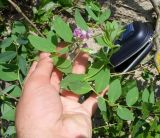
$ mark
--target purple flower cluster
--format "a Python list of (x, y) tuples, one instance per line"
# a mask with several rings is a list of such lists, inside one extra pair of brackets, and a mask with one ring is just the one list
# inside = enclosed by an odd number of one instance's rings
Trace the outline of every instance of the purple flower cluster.
[(75, 28), (73, 34), (75, 37), (81, 39), (81, 40), (88, 39), (93, 35), (93, 32), (90, 30), (86, 31), (79, 28)]

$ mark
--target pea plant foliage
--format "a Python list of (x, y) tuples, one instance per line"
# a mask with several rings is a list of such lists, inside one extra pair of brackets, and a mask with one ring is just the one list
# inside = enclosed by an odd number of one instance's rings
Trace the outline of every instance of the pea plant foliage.
[[(145, 68), (141, 68), (141, 73), (142, 77), (147, 83), (144, 88), (139, 86), (135, 76), (135, 71), (124, 73), (115, 73), (113, 67), (110, 62), (110, 56), (119, 49), (120, 45), (116, 44), (116, 41), (125, 30), (124, 25), (110, 17), (112, 17), (112, 12), (109, 8), (109, 6), (105, 7), (95, 0), (78, 1), (66, 0), (59, 0), (55, 1), (49, 0), (43, 0), (45, 1), (36, 2), (30, 6), (33, 12), (31, 16), (30, 21), (35, 24), (37, 29), (41, 31), (42, 35), (39, 35), (33, 25), (27, 23), (25, 19), (12, 19), (9, 26), (5, 21), (0, 27), (1, 36), (0, 51), (0, 77), (2, 86), (0, 92), (1, 122), (1, 137), (15, 137), (16, 133), (14, 124), (15, 116), (15, 108), (21, 94), (24, 80), (33, 61), (38, 59), (37, 58), (39, 51), (47, 52), (51, 53), (51, 57), (53, 61), (54, 66), (63, 73), (63, 78), (60, 84), (61, 89), (72, 91), (74, 93), (86, 97), (92, 93), (99, 95), (98, 102), (98, 109), (96, 114), (93, 118), (93, 137), (113, 137), (160, 138), (160, 101), (156, 96), (155, 81), (152, 79), (153, 75), (150, 71)], [(76, 74), (72, 73), (72, 64), (80, 52), (87, 52), (90, 58), (87, 69), (86, 74)], [(9, 3), (0, 0), (0, 7), (4, 12), (7, 9), (11, 8)], [(92, 40), (94, 44), (98, 45), (98, 50), (95, 51), (95, 49), (89, 45), (88, 41)], [(100, 93), (107, 87), (109, 88), (104, 97), (100, 97)], [(65, 46), (59, 50), (57, 48), (59, 43), (63, 43)], [(22, 6), (21, 10), (25, 13)], [(65, 57), (58, 55), (65, 55)]]

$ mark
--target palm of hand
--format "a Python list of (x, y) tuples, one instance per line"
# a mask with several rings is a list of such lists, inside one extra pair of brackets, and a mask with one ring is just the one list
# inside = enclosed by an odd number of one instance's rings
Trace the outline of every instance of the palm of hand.
[[(35, 62), (32, 66), (29, 72), (25, 82), (23, 93), (21, 97), (20, 101), (17, 107), (16, 116), (16, 124), (17, 132), (19, 137), (23, 137), (26, 133), (32, 137), (36, 136), (37, 137), (44, 137), (39, 133), (42, 131), (46, 132), (45, 137), (50, 138), (50, 137), (54, 137), (61, 138), (59, 137), (74, 138), (80, 138), (87, 137), (87, 138), (91, 137), (91, 130), (92, 128), (91, 123), (91, 119), (92, 113), (96, 108), (96, 98), (95, 94), (90, 97), (82, 104), (78, 103), (79, 96), (69, 92), (65, 91), (61, 94), (59, 93), (60, 89), (59, 84), (62, 76), (60, 72), (53, 68), (53, 65), (50, 58), (49, 58), (47, 53), (41, 54), (39, 62)], [(87, 60), (88, 56), (84, 53), (79, 55), (77, 59), (73, 68), (73, 73), (85, 73), (85, 67), (88, 61)], [(29, 125), (30, 129), (27, 129)]]

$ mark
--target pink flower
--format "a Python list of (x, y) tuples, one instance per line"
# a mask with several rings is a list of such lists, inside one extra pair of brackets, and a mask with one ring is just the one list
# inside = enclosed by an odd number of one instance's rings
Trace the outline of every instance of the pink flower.
[(73, 35), (76, 37), (80, 37), (81, 35), (81, 29), (80, 28), (76, 28), (74, 31)]
[(87, 39), (88, 39), (93, 35), (93, 31), (90, 30), (86, 31), (79, 28), (75, 28), (74, 32), (73, 33), (74, 36), (82, 40)]
[(92, 30), (88, 30), (87, 32), (87, 36), (88, 38), (92, 37), (93, 33), (93, 31)]

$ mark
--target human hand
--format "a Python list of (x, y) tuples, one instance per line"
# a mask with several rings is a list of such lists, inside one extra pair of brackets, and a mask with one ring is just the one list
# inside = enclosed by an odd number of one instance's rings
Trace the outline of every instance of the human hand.
[[(62, 78), (62, 74), (53, 66), (52, 61), (50, 57), (49, 58), (50, 54), (46, 53), (41, 53), (40, 56), (39, 61), (33, 63), (27, 76), (25, 82), (22, 95), (19, 102), (17, 106), (16, 115), (16, 126), (17, 134), (18, 138), (92, 138), (92, 129), (91, 116), (95, 111), (97, 107), (97, 95), (93, 94), (85, 101), (82, 104), (78, 103), (79, 96), (68, 91), (63, 91), (60, 95), (60, 86), (59, 84)], [(85, 73), (86, 68), (88, 61), (88, 55), (85, 53), (80, 53), (76, 59), (72, 71), (74, 73), (81, 74)]]

